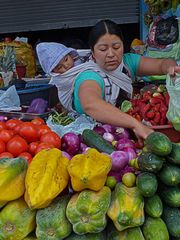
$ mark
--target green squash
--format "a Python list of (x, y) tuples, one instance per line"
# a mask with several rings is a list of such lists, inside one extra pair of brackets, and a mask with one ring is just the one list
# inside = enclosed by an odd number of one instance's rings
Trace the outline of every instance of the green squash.
[(66, 216), (73, 226), (73, 231), (77, 234), (82, 235), (88, 233), (97, 233), (103, 231), (105, 228), (107, 223), (107, 219), (106, 214), (110, 204), (111, 198), (111, 191), (109, 187), (104, 186), (101, 190), (96, 192), (91, 190), (84, 190), (73, 195), (70, 200), (67, 206), (66, 212)]
[(159, 217), (158, 218), (162, 215), (163, 210), (163, 206), (162, 202), (160, 198), (157, 194), (156, 194), (151, 197), (147, 198), (145, 198), (145, 205), (144, 207), (145, 211), (149, 216), (157, 218), (155, 217)]
[(168, 206), (173, 207), (180, 207), (180, 187), (178, 186), (168, 186), (160, 184), (159, 185), (159, 194), (161, 198)]
[(165, 223), (161, 218), (153, 218), (148, 216), (148, 217), (146, 216), (145, 222), (142, 227), (143, 234), (146, 240), (169, 240), (169, 233)]
[(176, 143), (172, 143), (172, 150), (168, 156), (167, 157), (168, 161), (179, 165), (180, 163), (180, 145), (179, 145)]
[(165, 164), (161, 170), (158, 174), (159, 177), (161, 181), (165, 184), (169, 186), (173, 186), (179, 184), (180, 184), (180, 168), (178, 166), (171, 164), (167, 164), (169, 163)]
[(52, 203), (47, 207), (43, 209), (39, 209), (37, 212), (36, 217), (36, 225), (37, 223), (36, 231), (36, 235), (38, 239), (39, 240), (59, 240), (63, 239), (71, 234), (72, 228), (72, 227), (66, 216), (66, 209), (68, 202), (70, 198), (67, 194), (63, 196), (58, 198)]
[(21, 240), (23, 239), (30, 233), (35, 229), (35, 222), (36, 210), (30, 210), (23, 198), (18, 199), (7, 203), (0, 213), (0, 239), (3, 240)]
[(108, 217), (112, 220), (117, 230), (120, 231), (129, 228), (140, 226), (143, 224), (144, 220), (144, 200), (142, 195), (137, 187), (127, 187), (123, 184), (121, 183), (117, 183), (115, 187), (115, 189), (112, 195), (111, 205), (110, 206), (107, 213)]
[(159, 156), (166, 156), (171, 153), (172, 147), (172, 143), (170, 139), (164, 134), (160, 132), (151, 132), (153, 133), (149, 134), (145, 141), (145, 146), (146, 146), (148, 151), (153, 153)]
[(170, 234), (174, 237), (180, 238), (180, 209), (172, 207), (164, 206), (162, 217), (162, 218), (166, 224), (168, 230)]
[(157, 178), (155, 174), (147, 172), (143, 172), (139, 174), (136, 179), (136, 185), (141, 193), (144, 197), (151, 197), (155, 194), (157, 190), (158, 184)]

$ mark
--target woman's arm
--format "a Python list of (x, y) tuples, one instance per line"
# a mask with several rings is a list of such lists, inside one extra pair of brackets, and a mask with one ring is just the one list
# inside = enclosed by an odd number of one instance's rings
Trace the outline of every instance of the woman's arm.
[(141, 56), (141, 59), (138, 68), (137, 75), (140, 76), (157, 75), (164, 75), (168, 74), (168, 73), (173, 75), (175, 71), (176, 72), (180, 72), (180, 67), (178, 67), (175, 60), (171, 59), (160, 59), (147, 57)]
[(126, 128), (133, 130), (137, 137), (142, 139), (146, 139), (146, 137), (154, 130), (152, 130), (138, 121), (136, 119), (125, 113), (124, 113), (109, 103), (105, 102), (102, 98), (102, 91), (100, 87), (95, 81), (88, 80), (81, 84), (81, 85), (79, 89), (79, 96), (81, 104), (85, 113), (100, 122), (109, 124)]

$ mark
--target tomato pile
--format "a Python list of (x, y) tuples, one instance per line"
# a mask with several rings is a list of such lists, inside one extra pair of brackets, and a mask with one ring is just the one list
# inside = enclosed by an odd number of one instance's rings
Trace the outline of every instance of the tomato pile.
[(10, 119), (5, 122), (0, 122), (0, 158), (5, 157), (23, 157), (27, 159), (29, 163), (30, 163), (34, 155), (43, 149), (49, 149), (54, 147), (59, 148), (61, 147), (61, 138), (53, 131), (47, 126), (43, 119), (37, 118), (29, 122), (27, 122), (17, 119)]

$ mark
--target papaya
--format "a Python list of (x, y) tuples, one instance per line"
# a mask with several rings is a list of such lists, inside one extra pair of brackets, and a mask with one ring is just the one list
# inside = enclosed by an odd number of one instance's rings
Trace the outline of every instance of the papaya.
[(165, 223), (161, 218), (153, 218), (149, 216), (146, 216), (145, 221), (142, 227), (143, 234), (145, 238), (145, 239), (150, 240), (169, 240), (169, 233)]
[(7, 203), (5, 207), (1, 210), (0, 215), (0, 239), (3, 240), (21, 240), (25, 238), (30, 233), (34, 230), (36, 225), (35, 218), (36, 214), (36, 210), (33, 210), (29, 209), (26, 203), (22, 197), (20, 198)]
[(128, 228), (137, 227), (142, 225), (144, 221), (144, 200), (142, 195), (137, 187), (127, 187), (123, 184), (121, 183), (117, 183), (115, 187), (115, 189), (112, 195), (111, 204), (107, 212), (108, 217), (112, 220), (115, 226), (118, 231), (122, 231)]
[(72, 228), (72, 227), (66, 216), (66, 208), (70, 197), (68, 195), (64, 195), (64, 196), (59, 197), (52, 202), (49, 206), (43, 209), (39, 209), (37, 212), (36, 217), (36, 225), (37, 223), (36, 231), (36, 235), (38, 239), (39, 240), (45, 240), (43, 239), (50, 240), (59, 240), (63, 239), (71, 234)]
[(2, 203), (14, 200), (19, 198), (24, 194), (25, 188), (25, 176), (27, 171), (28, 165), (26, 159), (17, 157), (18, 158), (2, 158), (0, 161), (0, 203)]
[(81, 235), (80, 235), (73, 233), (68, 237), (64, 239), (66, 240), (106, 240), (106, 237), (104, 232), (99, 232), (101, 233), (89, 233)]
[(68, 219), (73, 226), (73, 230), (76, 234), (81, 235), (89, 233), (97, 233), (102, 231), (105, 229), (107, 222), (107, 218), (106, 214), (110, 204), (111, 198), (111, 191), (109, 187), (105, 186), (100, 190), (98, 191), (93, 191), (88, 189), (77, 193), (73, 194), (68, 203), (66, 210), (66, 215)]
[(48, 150), (43, 150), (36, 154), (28, 168), (25, 180), (25, 188), (26, 186), (25, 195), (25, 200), (28, 205), (31, 209), (35, 209), (44, 208), (48, 206), (66, 187), (68, 184), (69, 176), (67, 171), (67, 167), (69, 160), (63, 156), (61, 151), (57, 148), (53, 148)]

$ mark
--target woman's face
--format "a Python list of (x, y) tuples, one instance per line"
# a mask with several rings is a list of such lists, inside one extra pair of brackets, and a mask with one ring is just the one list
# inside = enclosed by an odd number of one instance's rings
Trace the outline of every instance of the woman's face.
[(111, 35), (113, 34), (106, 33), (106, 34), (99, 38), (99, 39), (97, 42), (94, 47), (93, 53), (92, 53), (96, 63), (103, 69), (107, 71), (112, 71), (116, 69), (120, 64), (122, 61), (123, 51), (124, 53), (123, 43), (121, 39), (116, 35)]

